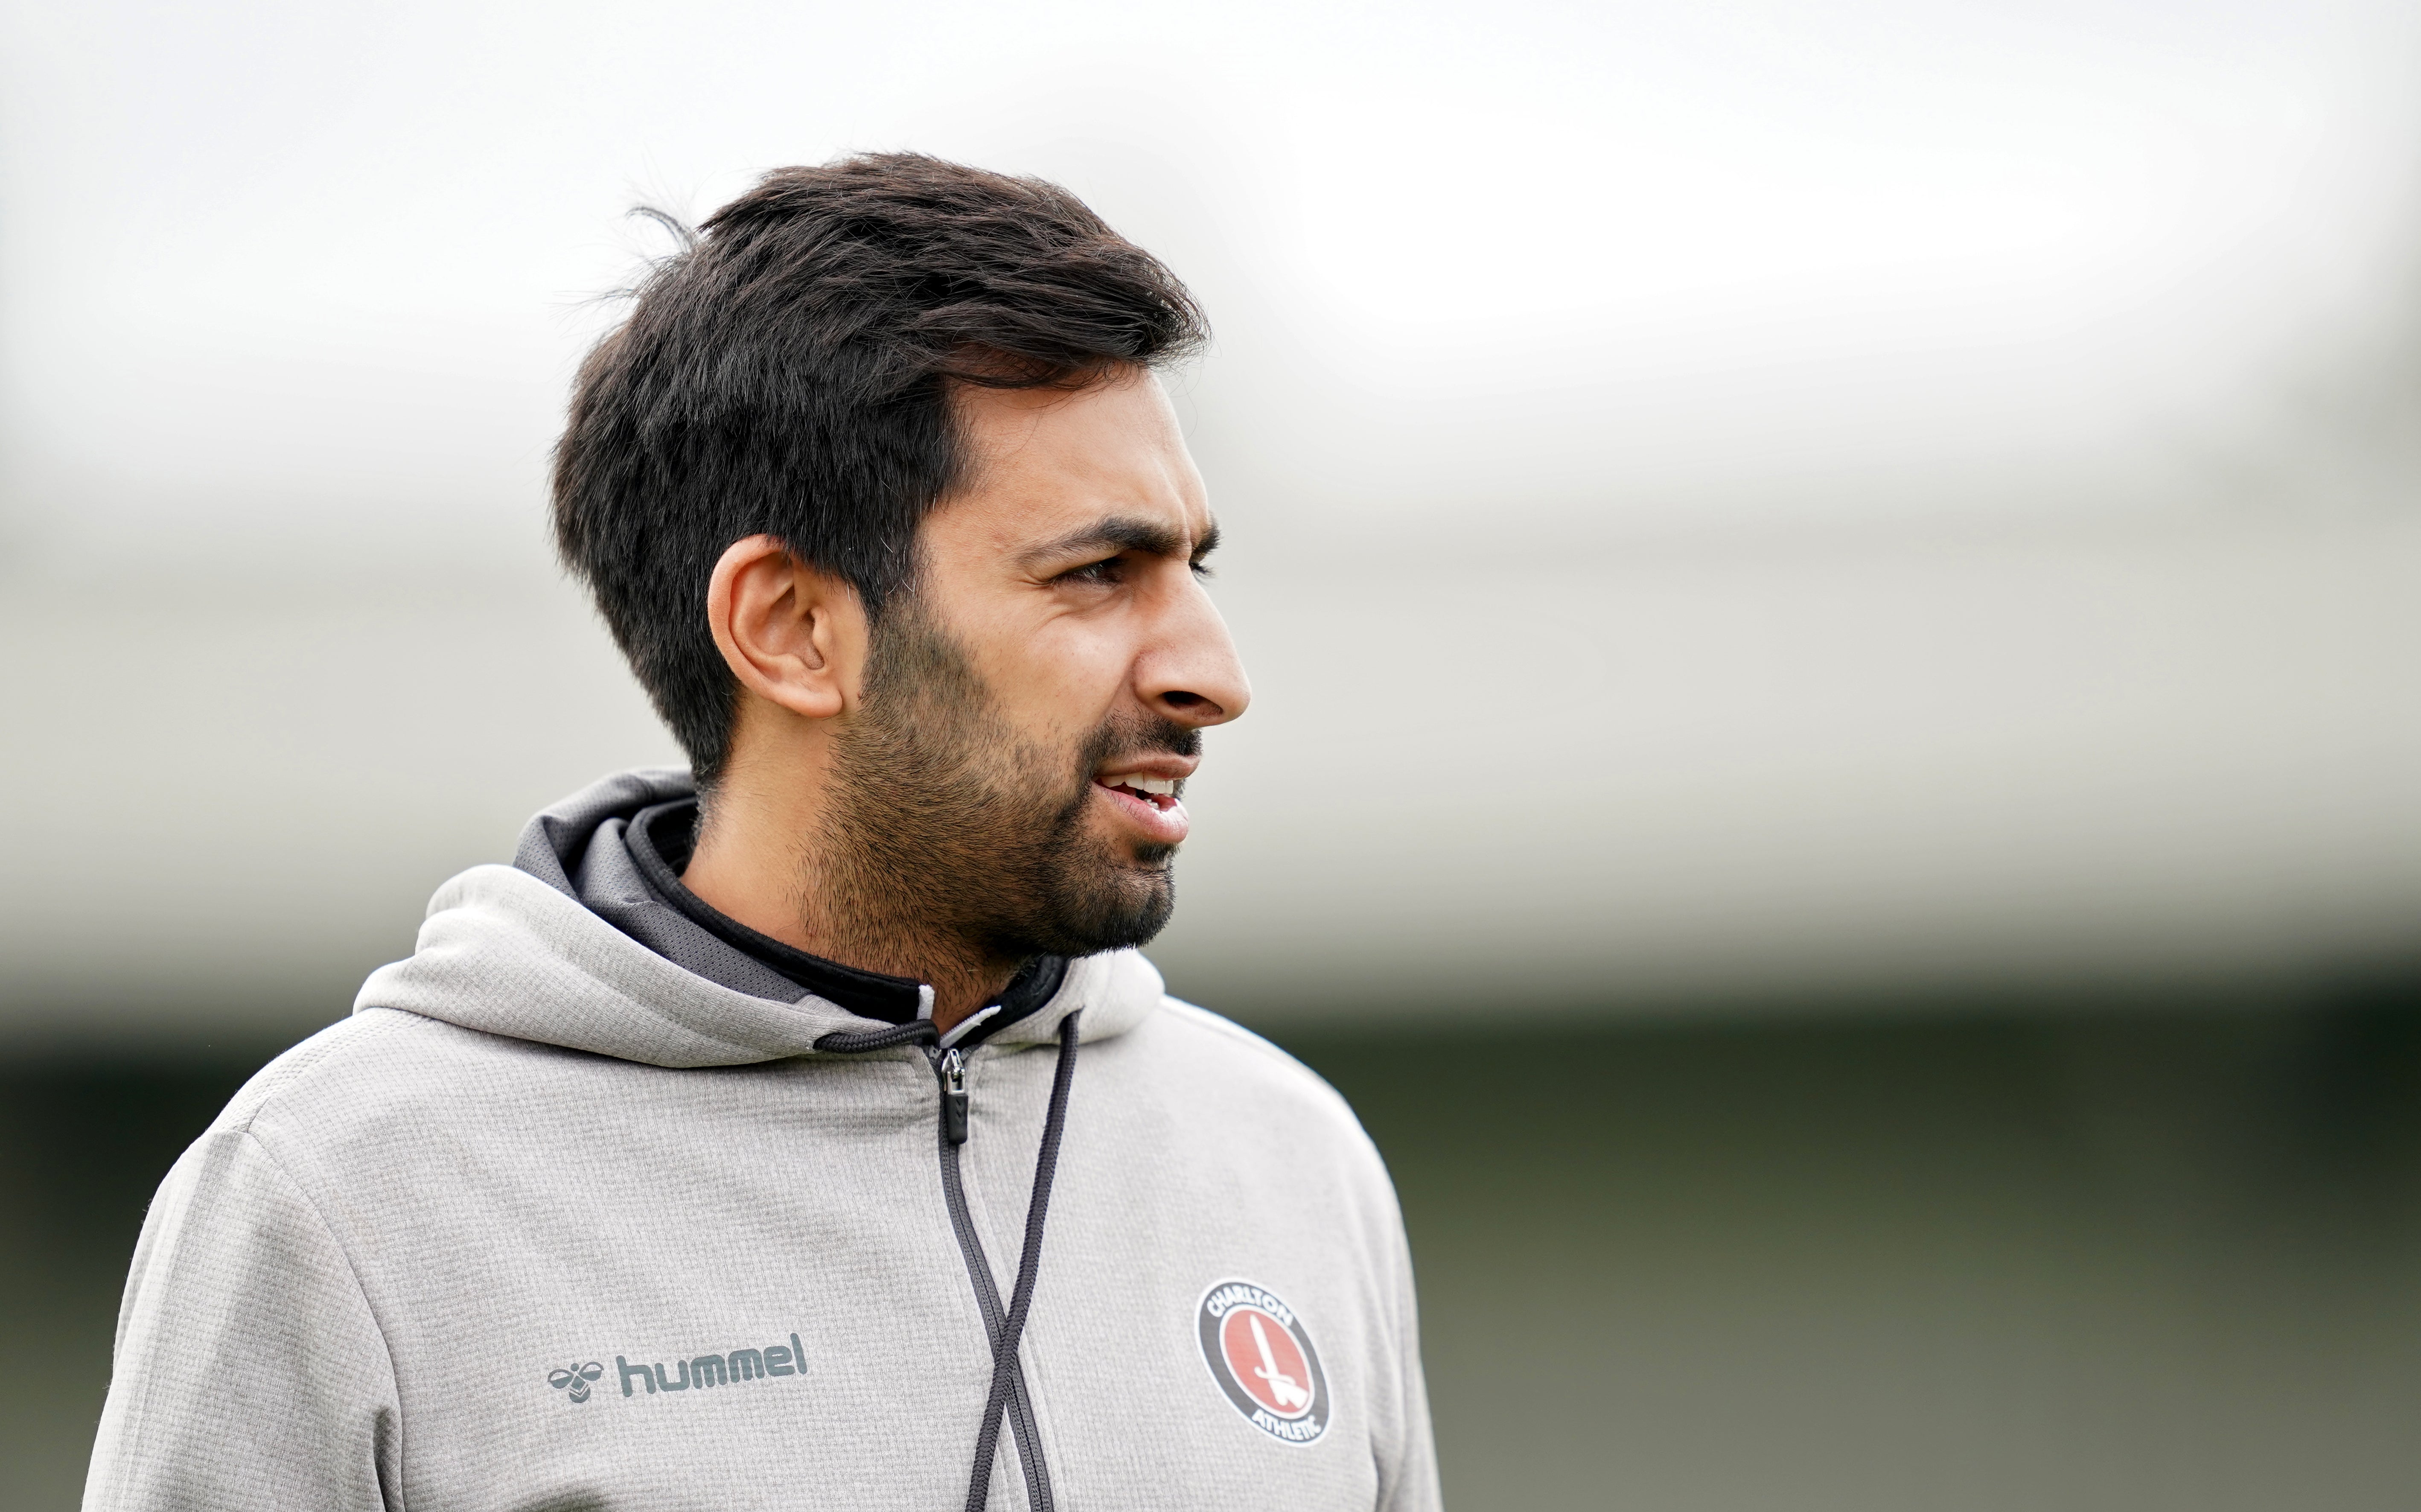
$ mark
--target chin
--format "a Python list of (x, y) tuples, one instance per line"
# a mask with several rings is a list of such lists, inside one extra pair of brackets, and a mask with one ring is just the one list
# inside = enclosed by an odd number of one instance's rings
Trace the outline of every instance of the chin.
[(1088, 877), (1067, 879), (1073, 885), (1063, 887), (1051, 911), (1051, 940), (1038, 943), (1044, 953), (1074, 957), (1144, 945), (1160, 933), (1174, 912), (1174, 881), (1165, 862), (1156, 865), (1116, 865), (1092, 871)]

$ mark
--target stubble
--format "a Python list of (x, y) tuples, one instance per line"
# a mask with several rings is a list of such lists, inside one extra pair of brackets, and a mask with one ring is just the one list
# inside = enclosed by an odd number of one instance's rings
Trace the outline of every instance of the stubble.
[(1112, 756), (1199, 750), (1199, 730), (1152, 716), (1113, 717), (1075, 745), (1051, 749), (1020, 738), (963, 648), (911, 600), (894, 604), (874, 637), (861, 709), (836, 736), (833, 796), (803, 908), (828, 940), (850, 943), (851, 958), (909, 974), (964, 972), (971, 977), (994, 977), (1039, 955), (1082, 956), (1147, 943), (1164, 926), (1175, 905), (1170, 846), (1148, 845), (1121, 856), (1085, 825), (1094, 772)]

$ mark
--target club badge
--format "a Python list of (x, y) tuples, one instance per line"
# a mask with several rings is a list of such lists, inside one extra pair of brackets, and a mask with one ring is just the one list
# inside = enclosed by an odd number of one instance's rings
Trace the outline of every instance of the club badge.
[(1210, 1286), (1196, 1307), (1196, 1325), (1202, 1353), (1212, 1379), (1226, 1397), (1247, 1421), (1282, 1442), (1305, 1445), (1321, 1437), (1332, 1414), (1328, 1388), (1319, 1357), (1304, 1322), (1280, 1298), (1253, 1283), (1229, 1279)]

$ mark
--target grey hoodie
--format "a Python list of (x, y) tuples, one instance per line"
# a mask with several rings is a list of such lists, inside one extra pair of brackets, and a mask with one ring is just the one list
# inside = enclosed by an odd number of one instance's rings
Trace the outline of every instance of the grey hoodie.
[[(962, 1055), (965, 1143), (950, 1142), (935, 1052), (902, 1034), (733, 959), (702, 975), (593, 910), (564, 881), (492, 865), (466, 871), (437, 891), (413, 957), (371, 975), (351, 1016), (265, 1068), (172, 1170), (148, 1212), (127, 1288), (86, 1508), (127, 1509), (945, 1508), (964, 1505), (1022, 1249), (1054, 1079), (1067, 1099), (1028, 1316), (1007, 1364), (990, 1507), (1431, 1509), (1438, 1502), (1407, 1252), (1387, 1175), (1343, 1101), (1266, 1041), (1163, 993), (1159, 974), (1132, 951), (1072, 960), (1048, 1001)], [(629, 773), (566, 805), (592, 830), (686, 787), (679, 773)]]

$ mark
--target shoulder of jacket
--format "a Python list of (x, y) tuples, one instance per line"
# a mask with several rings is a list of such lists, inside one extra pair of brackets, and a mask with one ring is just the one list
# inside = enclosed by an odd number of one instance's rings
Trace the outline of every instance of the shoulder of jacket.
[(1213, 1011), (1178, 998), (1164, 995), (1154, 1017), (1164, 1025), (1188, 1039), (1191, 1063), (1200, 1068), (1206, 1051), (1228, 1076), (1252, 1081), (1265, 1092), (1292, 1097), (1322, 1113), (1341, 1118), (1359, 1139), (1364, 1137), (1358, 1119), (1345, 1098), (1316, 1072), (1276, 1044)]
[(273, 1058), (241, 1087), (211, 1126), (211, 1132), (253, 1133), (258, 1120), (282, 1113), (341, 1107), (373, 1087), (394, 1089), (424, 1080), (414, 1075), (413, 1062), (448, 1060), (468, 1043), (494, 1038), (399, 1010), (373, 1009), (357, 1012), (317, 1032)]

